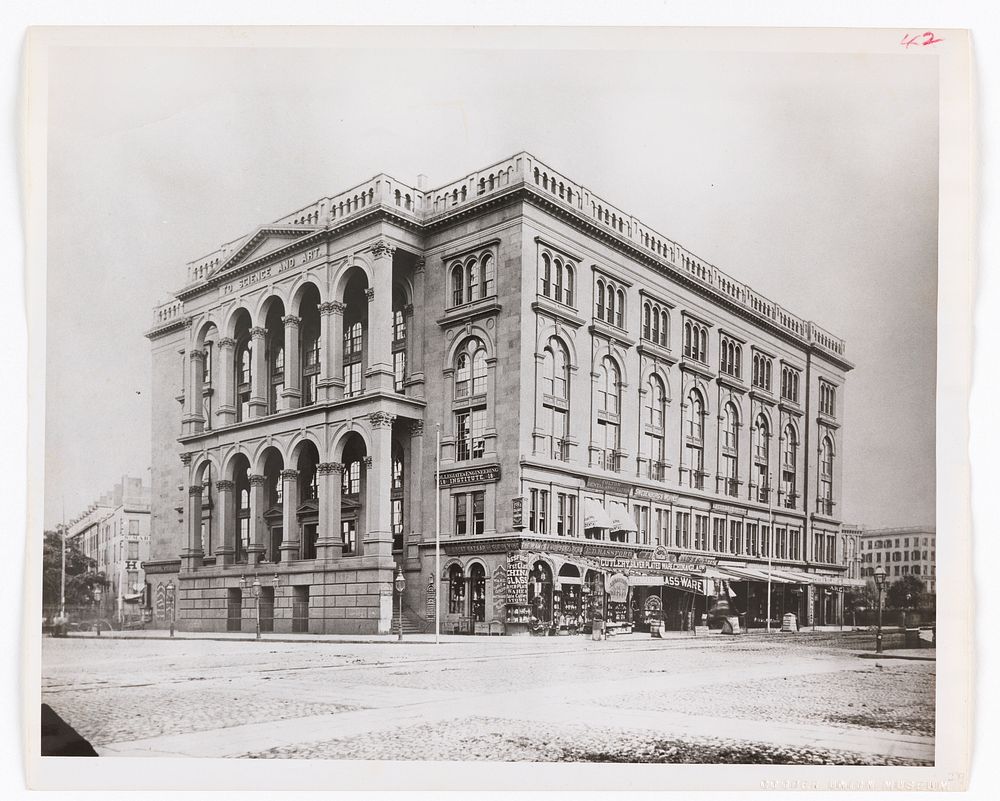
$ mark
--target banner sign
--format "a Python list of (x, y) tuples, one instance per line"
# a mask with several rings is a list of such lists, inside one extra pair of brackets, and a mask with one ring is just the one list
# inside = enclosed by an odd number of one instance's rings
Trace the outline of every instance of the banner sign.
[(463, 485), (498, 481), (500, 477), (500, 465), (489, 465), (484, 467), (459, 470), (441, 474), (439, 478), (439, 487), (443, 488)]
[(624, 603), (627, 599), (629, 584), (627, 576), (618, 573), (611, 576), (608, 582), (607, 592), (609, 601), (617, 603)]
[(703, 564), (688, 563), (673, 561), (660, 561), (618, 558), (602, 558), (596, 560), (599, 566), (604, 569), (630, 570), (649, 573), (675, 571), (692, 572), (704, 572), (707, 567)]
[(513, 551), (508, 553), (506, 575), (507, 604), (528, 605), (528, 580), (529, 568), (527, 555), (521, 552)]
[(668, 574), (664, 576), (664, 585), (670, 587), (693, 593), (708, 594), (704, 592), (703, 579), (689, 576)]
[(505, 612), (505, 608), (507, 601), (507, 572), (505, 564), (499, 564), (493, 573), (492, 577), (493, 591), (493, 619), (504, 620)]

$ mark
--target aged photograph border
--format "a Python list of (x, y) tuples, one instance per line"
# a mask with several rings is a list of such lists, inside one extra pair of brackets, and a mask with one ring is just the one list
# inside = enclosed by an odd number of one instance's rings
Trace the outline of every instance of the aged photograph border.
[[(934, 768), (770, 768), (762, 766), (543, 765), (519, 763), (505, 771), (490, 770), (493, 787), (618, 789), (623, 785), (659, 790), (667, 780), (673, 788), (752, 789), (779, 775), (783, 782), (849, 782), (908, 783), (946, 782), (949, 789), (961, 788), (969, 751), (969, 703), (971, 656), (970, 507), (966, 440), (971, 351), (970, 319), (972, 207), (970, 129), (971, 125), (970, 54), (964, 31), (943, 31), (948, 44), (935, 53), (941, 65), (941, 135), (938, 350), (953, 357), (938, 360), (937, 452), (938, 472), (937, 528), (957, 546), (938, 553), (938, 582), (953, 589), (938, 600), (939, 631), (937, 763)], [(150, 786), (151, 776), (160, 787), (282, 787), (403, 788), (442, 788), (442, 765), (435, 763), (380, 763), (375, 771), (363, 763), (257, 763), (199, 760), (194, 775), (186, 776), (169, 760), (107, 759), (70, 766), (51, 759), (29, 759), (29, 774), (32, 785), (55, 788)], [(44, 399), (44, 368), (39, 362), (44, 351), (44, 216), (46, 48), (88, 37), (104, 42), (122, 36), (133, 44), (167, 41), (294, 46), (324, 33), (320, 30), (293, 32), (261, 28), (241, 31), (237, 41), (218, 29), (109, 31), (58, 29), (32, 31), (28, 41), (27, 86), (28, 157), (34, 182), (28, 188), (29, 251), (28, 298), (33, 396)], [(689, 31), (685, 47), (791, 48), (833, 52), (893, 52), (899, 41), (895, 31), (761, 31), (750, 45), (737, 30)], [(485, 764), (447, 763), (446, 787), (472, 787)], [(31, 462), (30, 520), (40, 521), (41, 466), (36, 455)], [(25, 682), (25, 731), (37, 731), (38, 688)], [(38, 675), (40, 645), (26, 625), (26, 676)], [(37, 414), (31, 419), (32, 453), (43, 452), (42, 420)], [(37, 579), (31, 573), (39, 553), (30, 550), (26, 590), (37, 593)], [(627, 30), (577, 33), (585, 39), (599, 33), (602, 47)], [(387, 37), (405, 35), (406, 31), (386, 29), (379, 33)], [(528, 30), (521, 32), (527, 39), (540, 32)]]

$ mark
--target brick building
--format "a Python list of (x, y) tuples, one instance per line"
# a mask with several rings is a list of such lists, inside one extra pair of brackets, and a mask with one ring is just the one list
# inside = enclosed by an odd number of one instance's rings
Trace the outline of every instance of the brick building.
[[(642, 626), (655, 618), (680, 628), (731, 610), (761, 623), (770, 574), (773, 614), (794, 610), (804, 622), (830, 621), (847, 578), (839, 520), (844, 379), (850, 368), (842, 340), (790, 312), (524, 152), (438, 189), (403, 184), (384, 174), (286, 216), (189, 264), (184, 288), (155, 311), (153, 328), (153, 554), (146, 568), (158, 585), (179, 587), (178, 625), (201, 630), (252, 628), (251, 578), (259, 578), (263, 626), (285, 631), (388, 632), (393, 608), (391, 581), (398, 564), (406, 574), (406, 616), (427, 622), (439, 592), (445, 631), (580, 630), (598, 611), (619, 627)], [(440, 489), (441, 571), (435, 576), (435, 490)]]

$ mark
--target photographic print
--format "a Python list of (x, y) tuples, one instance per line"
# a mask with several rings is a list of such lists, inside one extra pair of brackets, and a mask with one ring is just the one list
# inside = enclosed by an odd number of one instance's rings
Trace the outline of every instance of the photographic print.
[[(33, 205), (35, 383), (45, 400), (30, 545), (38, 560), (28, 628), (38, 632), (27, 741), (37, 786), (199, 786), (179, 763), (223, 786), (271, 785), (305, 766), (296, 782), (361, 787), (511, 786), (664, 786), (890, 790), (897, 781), (958, 790), (966, 779), (968, 589), (954, 579), (969, 568), (965, 457), (952, 438), (964, 417), (968, 257), (954, 233), (968, 222), (968, 198), (942, 188), (967, 166), (967, 43), (963, 31), (768, 31), (752, 41), (735, 29), (320, 29), (37, 30), (30, 37), (31, 134), (45, 201)], [(949, 287), (938, 279), (947, 252)]]

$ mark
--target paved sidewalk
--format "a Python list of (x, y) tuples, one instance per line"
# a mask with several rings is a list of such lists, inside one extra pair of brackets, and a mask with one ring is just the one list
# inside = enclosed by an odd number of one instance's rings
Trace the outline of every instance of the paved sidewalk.
[(857, 652), (857, 656), (864, 659), (894, 659), (920, 661), (936, 661), (936, 648), (914, 648), (910, 649), (892, 649), (886, 650), (879, 654), (871, 651)]

